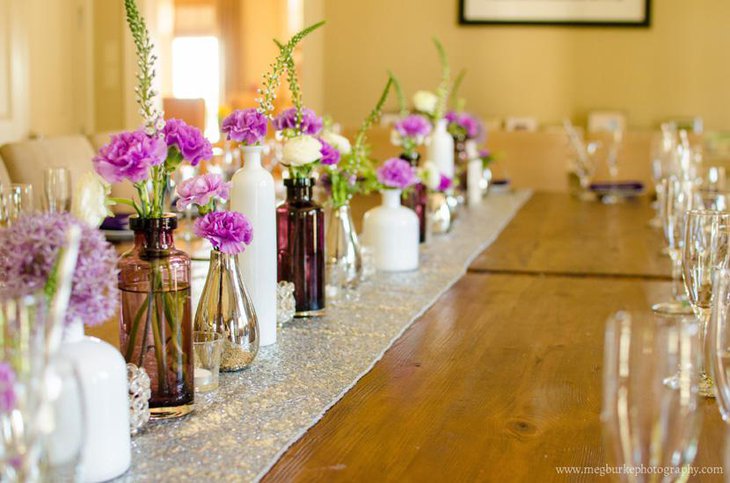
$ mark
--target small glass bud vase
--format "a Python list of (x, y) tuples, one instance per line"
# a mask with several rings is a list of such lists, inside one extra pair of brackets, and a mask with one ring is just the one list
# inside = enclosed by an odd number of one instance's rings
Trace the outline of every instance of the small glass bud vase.
[(238, 259), (236, 255), (223, 253), (217, 250), (211, 250), (209, 270), (194, 320), (194, 331), (199, 332), (216, 332), (222, 334), (224, 339), (220, 365), (220, 371), (227, 372), (239, 371), (250, 366), (257, 354), (259, 347), (259, 330), (257, 318), (253, 304), (244, 284), (238, 265)]
[(353, 222), (349, 203), (339, 206), (330, 208), (326, 221), (326, 269), (328, 297), (333, 296), (337, 299), (341, 296), (349, 297), (358, 286), (362, 270), (362, 260), (359, 240)]

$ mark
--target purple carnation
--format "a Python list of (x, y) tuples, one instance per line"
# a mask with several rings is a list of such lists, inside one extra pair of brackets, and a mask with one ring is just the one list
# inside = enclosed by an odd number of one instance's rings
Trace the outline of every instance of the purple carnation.
[(165, 161), (167, 153), (167, 147), (163, 139), (156, 137), (150, 137), (141, 130), (130, 132), (123, 132), (113, 136), (110, 142), (101, 148), (98, 154), (93, 159), (94, 170), (107, 181), (111, 183), (116, 183), (126, 179), (136, 183), (146, 180), (149, 176), (149, 168), (159, 165)]
[[(307, 108), (302, 108), (301, 133), (303, 134), (315, 136), (322, 130), (323, 123), (322, 119), (315, 114), (315, 112)], [(274, 119), (273, 123), (274, 127), (278, 132), (286, 129), (296, 129), (297, 125), (297, 112), (296, 108), (291, 108), (286, 110)]]
[(451, 188), (453, 184), (453, 179), (443, 174), (441, 174), (440, 182), (438, 187), (437, 190), (441, 192), (445, 192)]
[(267, 133), (268, 124), (266, 116), (255, 109), (237, 110), (224, 119), (221, 128), (222, 132), (227, 133), (227, 139), (233, 141), (240, 142), (247, 146), (260, 144), (264, 139)]
[(452, 134), (457, 133), (462, 137), (469, 139), (475, 139), (482, 133), (483, 129), (482, 123), (478, 119), (467, 113), (458, 113), (451, 111), (444, 115), (450, 126), (449, 130)]
[(330, 166), (335, 165), (340, 162), (341, 156), (339, 151), (330, 144), (324, 141), (320, 137), (318, 139), (322, 146), (320, 151), (322, 156), (320, 160), (321, 164)]
[(378, 181), (387, 188), (404, 189), (416, 183), (417, 179), (416, 172), (409, 162), (399, 158), (391, 158), (378, 168), (376, 173)]
[(0, 362), (0, 413), (8, 413), (15, 408), (17, 397), (15, 391), (15, 387), (16, 375), (9, 363), (4, 362)]
[(487, 149), (483, 149), (479, 151), (479, 157), (482, 158), (488, 158), (491, 156), (491, 152)]
[(117, 257), (115, 250), (105, 239), (101, 232), (78, 220), (68, 213), (27, 214), (9, 228), (0, 231), (0, 286), (4, 283), (12, 290), (21, 290), (31, 287), (44, 287), (56, 260), (60, 249), (65, 243), (65, 234), (70, 226), (75, 225), (82, 229), (79, 254), (72, 282), (72, 292), (65, 320), (67, 325), (79, 318), (87, 326), (99, 325), (116, 315), (118, 296), (116, 269)]
[(181, 211), (193, 204), (200, 206), (206, 206), (212, 199), (217, 198), (223, 201), (227, 200), (229, 196), (230, 183), (225, 182), (220, 174), (209, 173), (184, 180), (177, 188), (176, 192), (179, 198), (176, 204), (177, 209)]
[(194, 227), (196, 235), (209, 241), (215, 249), (227, 254), (237, 254), (243, 252), (246, 246), (252, 242), (253, 236), (253, 227), (247, 217), (240, 213), (229, 211), (223, 211), (219, 212), (210, 212), (203, 217), (196, 220)]
[(182, 155), (191, 165), (195, 166), (201, 161), (213, 158), (213, 151), (210, 143), (197, 128), (190, 126), (183, 121), (178, 119), (171, 119), (166, 121), (163, 132), (168, 148), (175, 146)]
[(416, 114), (412, 114), (395, 123), (395, 129), (401, 137), (413, 138), (424, 138), (431, 133), (431, 123), (423, 116)]

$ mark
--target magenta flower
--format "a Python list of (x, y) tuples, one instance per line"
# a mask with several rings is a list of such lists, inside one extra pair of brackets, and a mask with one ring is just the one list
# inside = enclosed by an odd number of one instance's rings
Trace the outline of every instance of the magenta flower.
[[(323, 123), (322, 119), (315, 114), (315, 112), (307, 108), (302, 108), (301, 133), (303, 134), (315, 136), (322, 130)], [(297, 125), (297, 112), (296, 108), (291, 108), (286, 110), (274, 119), (273, 123), (274, 127), (278, 132), (286, 129), (296, 129)]]
[(451, 188), (453, 184), (453, 180), (449, 177), (443, 174), (441, 174), (439, 186), (438, 186), (437, 190), (441, 192), (445, 192)]
[(136, 183), (146, 180), (149, 176), (149, 168), (159, 165), (165, 161), (167, 153), (167, 147), (163, 139), (146, 135), (142, 130), (130, 132), (123, 132), (113, 136), (110, 142), (101, 148), (98, 154), (93, 159), (94, 170), (107, 181), (111, 183), (116, 183), (126, 179)]
[(116, 315), (118, 296), (116, 268), (117, 258), (116, 251), (105, 239), (101, 232), (78, 220), (68, 213), (25, 215), (10, 227), (0, 231), (0, 285), (5, 284), (12, 290), (21, 290), (45, 285), (55, 263), (60, 249), (65, 244), (65, 233), (72, 224), (81, 228), (81, 239), (78, 259), (73, 277), (71, 297), (65, 320), (66, 325), (78, 319), (89, 326), (99, 325)]
[(197, 128), (190, 126), (183, 121), (178, 119), (171, 119), (166, 121), (163, 132), (166, 143), (169, 149), (174, 146), (191, 165), (195, 166), (201, 161), (213, 158), (213, 151), (210, 143)]
[(449, 125), (448, 130), (453, 136), (466, 139), (474, 139), (480, 136), (483, 131), (483, 127), (481, 121), (467, 113), (458, 113), (450, 110), (445, 116), (446, 119)]
[(233, 141), (240, 142), (248, 146), (261, 144), (267, 133), (268, 124), (266, 116), (255, 109), (237, 110), (224, 119), (221, 128), (222, 132), (227, 133), (227, 139)]
[(17, 397), (15, 391), (16, 376), (12, 367), (7, 362), (0, 362), (0, 413), (8, 413), (15, 408)]
[(228, 199), (229, 195), (230, 183), (225, 182), (220, 174), (209, 173), (184, 180), (176, 189), (178, 200), (176, 204), (177, 209), (181, 211), (193, 204), (200, 206), (205, 206), (209, 204), (211, 200), (216, 198), (224, 201)]
[(427, 137), (431, 132), (431, 123), (423, 116), (416, 114), (412, 114), (402, 119), (396, 123), (394, 127), (400, 136), (404, 138), (419, 139)]
[(196, 235), (209, 241), (213, 247), (223, 253), (230, 254), (237, 254), (243, 252), (246, 246), (252, 242), (253, 236), (253, 227), (247, 217), (240, 213), (229, 211), (224, 211), (220, 212), (211, 212), (196, 220), (194, 227)]
[(320, 151), (322, 156), (320, 160), (321, 164), (330, 166), (335, 165), (340, 162), (341, 156), (339, 151), (330, 144), (324, 141), (319, 137), (318, 139), (321, 144), (321, 149)]
[(378, 181), (386, 188), (403, 189), (413, 185), (417, 182), (417, 177), (415, 169), (411, 166), (409, 162), (399, 158), (391, 158), (378, 168), (376, 172)]
[(482, 158), (487, 158), (491, 157), (491, 152), (487, 149), (483, 149), (479, 151), (479, 157)]

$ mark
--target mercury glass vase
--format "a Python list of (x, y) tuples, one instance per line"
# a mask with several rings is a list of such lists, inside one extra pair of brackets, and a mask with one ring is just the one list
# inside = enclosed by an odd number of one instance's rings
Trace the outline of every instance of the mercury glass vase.
[(347, 296), (358, 286), (362, 270), (362, 261), (360, 243), (353, 222), (349, 202), (341, 206), (333, 207), (328, 211), (326, 219), (326, 275), (328, 295), (336, 297)]
[(196, 332), (216, 332), (222, 334), (224, 339), (220, 370), (224, 372), (239, 371), (250, 366), (257, 354), (259, 347), (259, 331), (258, 322), (254, 306), (245, 286), (238, 264), (238, 256), (224, 253), (217, 250), (211, 250), (209, 270), (195, 317), (194, 328)]
[(451, 230), (453, 221), (452, 214), (452, 210), (449, 204), (449, 195), (441, 192), (433, 192), (428, 195), (429, 224), (431, 233), (436, 234), (442, 234), (447, 233)]
[(295, 285), (296, 317), (318, 316), (324, 314), (325, 304), (325, 244), (324, 213), (322, 209), (312, 198), (313, 178), (291, 178), (284, 181), (287, 192), (286, 200), (277, 207), (277, 239), (278, 281), (290, 281)]
[(118, 263), (119, 272), (118, 280), (122, 301), (120, 325), (120, 347), (125, 360), (145, 369), (151, 380), (150, 412), (153, 419), (163, 419), (179, 417), (192, 411), (194, 398), (191, 302), (191, 259), (186, 253), (175, 248), (173, 233), (178, 224), (175, 214), (167, 214), (160, 218), (130, 218), (130, 226), (135, 235), (135, 247), (122, 255)]
[[(419, 221), (419, 242), (424, 244), (427, 240), (427, 236), (428, 232), (427, 228), (428, 196), (428, 190), (424, 184), (419, 181), (410, 189), (403, 193), (402, 198), (402, 205), (412, 209), (418, 217)], [(409, 162), (413, 168), (417, 168), (421, 156), (417, 153), (401, 153), (400, 158)]]

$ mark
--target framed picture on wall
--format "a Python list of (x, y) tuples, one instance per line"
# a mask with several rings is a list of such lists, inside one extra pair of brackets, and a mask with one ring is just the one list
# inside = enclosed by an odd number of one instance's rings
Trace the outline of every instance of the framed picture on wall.
[(645, 27), (650, 25), (650, 0), (459, 0), (459, 24), (548, 25), (622, 26)]

